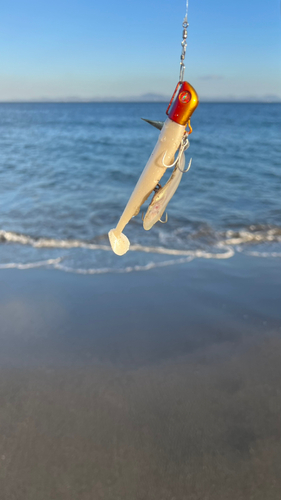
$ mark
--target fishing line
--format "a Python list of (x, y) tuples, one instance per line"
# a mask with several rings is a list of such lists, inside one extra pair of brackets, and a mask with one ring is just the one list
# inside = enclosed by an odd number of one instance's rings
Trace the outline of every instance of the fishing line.
[(182, 49), (180, 61), (180, 66), (179, 83), (183, 82), (184, 78), (185, 65), (184, 62), (186, 53), (187, 45), (187, 38), (188, 34), (187, 29), (189, 25), (188, 20), (188, 0), (186, 2), (186, 11), (182, 26), (183, 28), (183, 34), (182, 36), (183, 38), (181, 43)]

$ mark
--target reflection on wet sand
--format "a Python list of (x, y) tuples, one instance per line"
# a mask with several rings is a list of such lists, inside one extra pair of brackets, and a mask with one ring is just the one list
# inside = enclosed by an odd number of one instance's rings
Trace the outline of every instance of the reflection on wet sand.
[(243, 267), (240, 260), (235, 267), (219, 263), (194, 265), (164, 273), (130, 274), (116, 280), (116, 276), (84, 277), (49, 271), (2, 271), (0, 291), (0, 429), (0, 497), (7, 500), (279, 500), (281, 496), (281, 448), (280, 435), (281, 395), (280, 391), (281, 365), (280, 270), (269, 262), (258, 268)]

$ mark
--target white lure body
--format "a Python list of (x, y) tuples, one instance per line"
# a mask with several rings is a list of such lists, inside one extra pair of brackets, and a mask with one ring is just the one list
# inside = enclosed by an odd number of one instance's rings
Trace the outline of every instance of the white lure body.
[(177, 123), (169, 118), (167, 118), (160, 133), (157, 143), (141, 175), (118, 223), (116, 228), (110, 230), (108, 234), (111, 246), (114, 252), (118, 255), (124, 255), (129, 249), (130, 243), (128, 239), (122, 232), (125, 227), (133, 216), (137, 215), (141, 206), (150, 195), (157, 185), (164, 174), (167, 167), (173, 164), (175, 154), (179, 148), (185, 132), (185, 126)]

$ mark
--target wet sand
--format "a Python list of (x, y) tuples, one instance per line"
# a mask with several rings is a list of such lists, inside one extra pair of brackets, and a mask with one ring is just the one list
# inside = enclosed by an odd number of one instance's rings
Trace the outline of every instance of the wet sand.
[(255, 259), (239, 255), (228, 261), (194, 261), (186, 265), (131, 274), (83, 276), (48, 270), (0, 271), (0, 483), (1, 498), (8, 500), (248, 500), (279, 500), (281, 496), (281, 271), (278, 259)]

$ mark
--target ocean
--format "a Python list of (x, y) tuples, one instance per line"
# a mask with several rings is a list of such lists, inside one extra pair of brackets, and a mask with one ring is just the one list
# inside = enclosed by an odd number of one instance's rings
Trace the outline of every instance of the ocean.
[[(139, 271), (178, 264), (195, 259), (229, 259), (239, 252), (253, 257), (281, 258), (281, 104), (241, 103), (200, 103), (192, 118), (193, 132), (190, 137), (190, 147), (186, 153), (187, 163), (192, 156), (191, 170), (183, 176), (180, 186), (167, 207), (168, 220), (166, 224), (157, 223), (150, 231), (143, 231), (141, 213), (129, 223), (124, 232), (131, 241), (131, 251), (119, 258), (110, 249), (107, 232), (115, 226), (144, 167), (156, 143), (159, 132), (140, 119), (164, 120), (167, 103), (1, 103), (0, 108), (0, 269), (43, 267), (84, 274)], [(167, 170), (164, 180), (171, 174)]]

